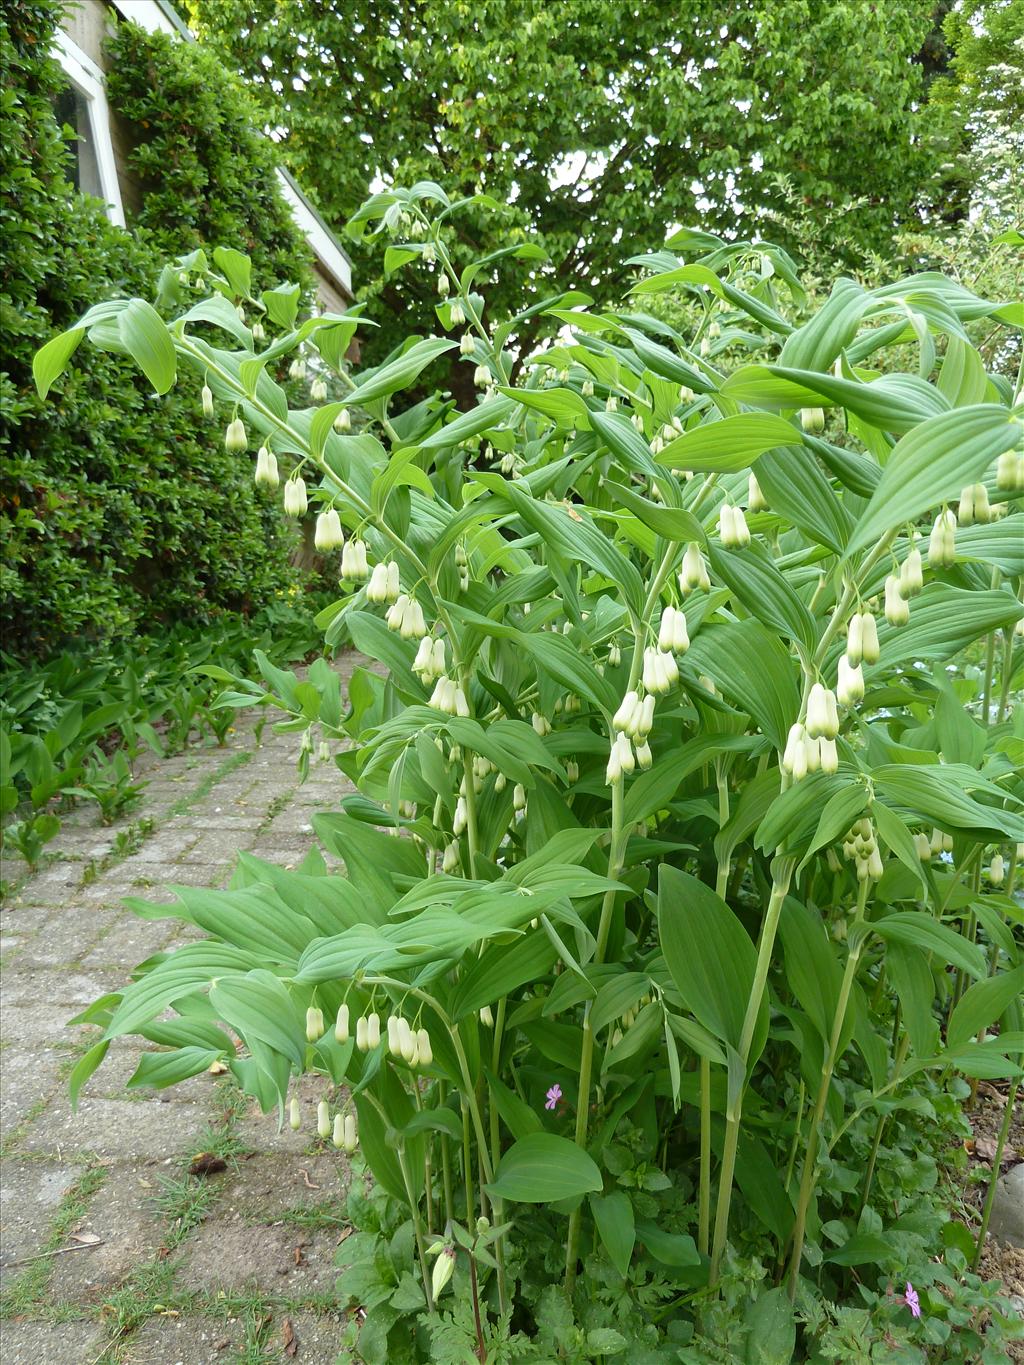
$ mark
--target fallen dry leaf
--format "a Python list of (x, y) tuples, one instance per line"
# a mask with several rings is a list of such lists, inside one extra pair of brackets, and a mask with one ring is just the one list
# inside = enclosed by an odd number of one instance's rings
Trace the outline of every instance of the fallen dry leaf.
[(217, 1076), (227, 1074), (228, 1068), (224, 1063), (218, 1060), (210, 1064), (208, 1070), (208, 1074)]
[(283, 1320), (283, 1331), (284, 1351), (286, 1356), (295, 1357), (298, 1352), (298, 1338), (295, 1332), (292, 1322), (288, 1317)]
[(304, 1258), (301, 1246), (294, 1246), (293, 1253), (294, 1264), (297, 1266), (301, 1266), (304, 1262)]
[(299, 1172), (302, 1177), (306, 1188), (313, 1190), (319, 1190), (321, 1187), (311, 1181), (307, 1172), (304, 1168), (299, 1168)]
[(995, 1159), (997, 1148), (996, 1140), (987, 1136), (980, 1136), (975, 1139), (973, 1146), (974, 1148), (974, 1154), (979, 1160), (992, 1162)]
[(98, 1235), (90, 1233), (76, 1233), (71, 1235), (71, 1240), (76, 1243), (82, 1246), (92, 1246), (100, 1244), (102, 1240)]

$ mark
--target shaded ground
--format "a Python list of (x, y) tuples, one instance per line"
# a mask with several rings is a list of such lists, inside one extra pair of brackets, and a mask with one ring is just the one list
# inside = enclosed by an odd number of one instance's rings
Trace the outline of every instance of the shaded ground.
[[(140, 921), (120, 903), (127, 894), (166, 900), (166, 884), (225, 885), (239, 850), (284, 864), (297, 863), (311, 846), (313, 813), (336, 805), (345, 786), (334, 765), (314, 766), (306, 785), (297, 786), (297, 735), (274, 735), (268, 725), (256, 745), (253, 714), (243, 712), (226, 745), (139, 764), (149, 782), (142, 804), (121, 824), (105, 830), (89, 808), (71, 813), (44, 868), (28, 879), (16, 860), (5, 860), (3, 879), (14, 888), (0, 912), (3, 996), (0, 1090), (2, 1132), (0, 1278), (3, 1295), (0, 1353), (4, 1365), (163, 1365), (276, 1360), (332, 1365), (341, 1328), (333, 1300), (335, 1246), (347, 1232), (342, 1204), (347, 1168), (335, 1152), (258, 1114), (223, 1081), (205, 1074), (169, 1091), (126, 1096), (122, 1086), (136, 1066), (136, 1049), (126, 1043), (112, 1053), (86, 1086), (77, 1114), (70, 1111), (66, 1075), (96, 1034), (93, 1028), (66, 1029), (66, 1021), (102, 992), (123, 984), (130, 969), (151, 954), (180, 944), (188, 935), (171, 921)], [(188, 1174), (193, 1158), (204, 1151), (223, 1161), (225, 1168), (205, 1177)]]

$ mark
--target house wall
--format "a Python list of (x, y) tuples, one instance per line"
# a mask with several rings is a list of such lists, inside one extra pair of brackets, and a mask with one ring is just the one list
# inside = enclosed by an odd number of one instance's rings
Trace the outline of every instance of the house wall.
[[(297, 192), (282, 173), (280, 189), (291, 207), (299, 227), (308, 240), (313, 253), (319, 305), (324, 312), (344, 312), (351, 297), (351, 277), (349, 264), (323, 225), (311, 215), (310, 206)], [(109, 59), (104, 50), (105, 39), (113, 30), (111, 6), (106, 0), (79, 0), (64, 7), (61, 24), (64, 33), (101, 73), (109, 70)], [(130, 214), (140, 209), (144, 192), (142, 185), (130, 170), (130, 156), (135, 144), (131, 124), (109, 111), (110, 136), (123, 207)], [(173, 25), (154, 0), (110, 0), (123, 17), (140, 23), (148, 30), (175, 31)]]

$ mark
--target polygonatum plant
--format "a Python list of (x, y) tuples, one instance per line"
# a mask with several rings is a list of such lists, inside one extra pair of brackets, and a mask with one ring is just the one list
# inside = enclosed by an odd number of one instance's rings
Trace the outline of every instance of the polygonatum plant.
[[(531, 301), (513, 318), (488, 317), (485, 286), (507, 254), (531, 260), (530, 244), (498, 251), (456, 274), (446, 244), (463, 206), (429, 183), (375, 195), (352, 220), (355, 235), (385, 241), (384, 270), (433, 272), (439, 336), (412, 337), (375, 369), (351, 372), (346, 357), (364, 315), (297, 317), (297, 289), (255, 290), (248, 259), (232, 249), (192, 253), (164, 270), (157, 309), (139, 298), (102, 304), (36, 355), (36, 380), (45, 394), (83, 339), (132, 357), (162, 394), (185, 364), (204, 376), (203, 407), (240, 459), (256, 448), (255, 478), (282, 491), (288, 515), (315, 517), (315, 547), (338, 562), (341, 595), (319, 618), (328, 651), (349, 643), (377, 666), (355, 668), (346, 696), (326, 659), (300, 677), (259, 656), (265, 688), (221, 674), (223, 706), (276, 705), (301, 739), (300, 764), (331, 757), (357, 788), (314, 826), (346, 874), (329, 873), (317, 852), (292, 872), (243, 854), (229, 891), (178, 888), (175, 907), (133, 903), (142, 916), (176, 916), (207, 936), (144, 964), (132, 981), (79, 1016), (104, 1031), (73, 1076), (76, 1093), (116, 1037), (133, 1033), (149, 1043), (130, 1085), (171, 1085), (223, 1059), (246, 1094), (303, 1122), (289, 1088), (304, 1071), (324, 1072), (348, 1098), (317, 1113), (319, 1136), (363, 1155), (378, 1186), (407, 1207), (420, 1275), (369, 1315), (380, 1341), (418, 1310), (436, 1322), (446, 1294), (471, 1295), (470, 1358), (485, 1359), (497, 1324), (531, 1328), (525, 1285), (559, 1278), (579, 1321), (581, 1359), (688, 1338), (740, 1252), (761, 1256), (781, 1289), (756, 1310), (792, 1352), (795, 1300), (843, 1293), (851, 1265), (900, 1281), (903, 1227), (871, 1203), (887, 1123), (929, 1110), (925, 1083), (1021, 1076), (1021, 909), (1012, 892), (1024, 837), (1024, 718), (1011, 707), (1021, 679), (1024, 447), (1020, 383), (985, 369), (971, 329), (1001, 328), (1007, 365), (1020, 352), (1021, 302), (983, 301), (957, 281), (928, 273), (869, 290), (845, 278), (813, 309), (784, 251), (688, 231), (639, 259), (626, 306), (601, 306), (579, 290)], [(456, 349), (481, 393), (466, 412), (429, 386), (430, 363)], [(673, 296), (687, 333), (643, 308), (651, 295)], [(285, 368), (308, 388), (308, 406), (291, 407), (277, 378)], [(540, 316), (550, 339), (523, 353), (519, 329)], [(587, 1327), (591, 1288), (599, 1282), (611, 1317)], [(942, 1323), (947, 1301), (919, 1285), (926, 1319)], [(854, 1172), (848, 1142), (875, 1133)]]

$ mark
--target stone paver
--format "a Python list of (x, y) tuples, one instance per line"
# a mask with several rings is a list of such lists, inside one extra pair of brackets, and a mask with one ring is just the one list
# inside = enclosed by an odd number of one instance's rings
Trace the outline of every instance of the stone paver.
[[(249, 1107), (239, 1116), (222, 1081), (204, 1073), (167, 1092), (124, 1092), (137, 1065), (141, 1039), (116, 1040), (72, 1112), (65, 1081), (76, 1060), (98, 1035), (95, 1026), (70, 1028), (66, 1022), (102, 993), (124, 987), (137, 963), (198, 936), (190, 925), (138, 917), (123, 903), (126, 897), (169, 903), (168, 885), (226, 887), (242, 850), (280, 865), (297, 865), (314, 844), (313, 815), (336, 806), (347, 787), (340, 772), (316, 765), (307, 784), (299, 786), (296, 766), (298, 737), (264, 730), (260, 747), (254, 741), (255, 715), (242, 713), (227, 746), (191, 749), (164, 761), (146, 753), (136, 771), (147, 782), (140, 804), (110, 829), (102, 826), (91, 806), (69, 812), (40, 872), (24, 881), (21, 860), (7, 858), (3, 876), (16, 887), (0, 910), (3, 992), (0, 1109), (4, 1158), (0, 1174), (0, 1283), (9, 1299), (0, 1333), (2, 1365), (80, 1365), (103, 1358), (129, 1302), (127, 1326), (116, 1338), (117, 1359), (132, 1365), (236, 1360), (258, 1340), (266, 1359), (279, 1359), (291, 1333), (300, 1363), (334, 1365), (344, 1316), (292, 1312), (284, 1305), (332, 1293), (336, 1244), (343, 1233), (347, 1168), (338, 1154)], [(220, 1135), (234, 1142), (227, 1169), (203, 1178), (187, 1175), (189, 1162)], [(220, 1292), (255, 1292), (257, 1309), (234, 1317), (217, 1307)], [(82, 1236), (82, 1248), (38, 1260), (40, 1250), (52, 1248), (56, 1226), (61, 1248)], [(311, 1081), (303, 1102), (312, 1114), (320, 1090)], [(344, 682), (353, 661), (338, 663)]]

